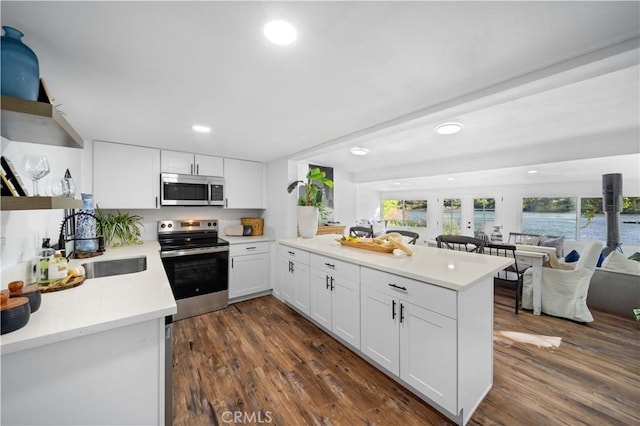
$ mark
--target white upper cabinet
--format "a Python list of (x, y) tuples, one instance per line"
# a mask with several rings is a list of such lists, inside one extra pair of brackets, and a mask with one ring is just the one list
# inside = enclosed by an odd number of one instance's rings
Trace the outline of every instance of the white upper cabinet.
[(154, 209), (159, 207), (159, 197), (160, 149), (105, 142), (95, 141), (93, 145), (93, 184), (94, 204), (104, 209), (110, 208), (121, 209)]
[(193, 175), (214, 176), (223, 176), (223, 158), (221, 157), (197, 154), (173, 151), (165, 150), (161, 150), (161, 172)]
[(234, 208), (261, 209), (265, 208), (264, 195), (264, 167), (263, 163), (258, 162), (224, 158), (225, 197), (226, 195), (225, 208)]

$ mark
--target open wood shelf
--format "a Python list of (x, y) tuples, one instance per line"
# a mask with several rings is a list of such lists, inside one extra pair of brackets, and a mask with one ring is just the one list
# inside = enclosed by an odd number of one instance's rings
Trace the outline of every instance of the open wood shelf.
[(28, 100), (2, 95), (1, 100), (1, 135), (9, 140), (75, 148), (83, 148), (83, 139), (73, 128), (56, 108), (49, 103)]
[(76, 209), (82, 207), (82, 200), (59, 197), (16, 197), (4, 196), (0, 198), (0, 211), (27, 210), (37, 210), (60, 209)]

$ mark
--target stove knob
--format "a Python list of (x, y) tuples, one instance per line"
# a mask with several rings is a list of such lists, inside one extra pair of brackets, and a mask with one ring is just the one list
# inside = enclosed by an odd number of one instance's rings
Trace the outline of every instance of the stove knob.
[(210, 222), (208, 222), (208, 226), (211, 227), (212, 225), (212, 223)]
[(171, 223), (167, 225), (169, 227), (167, 228), (172, 228), (173, 226)]
[(162, 225), (161, 223), (161, 228), (165, 228), (166, 226), (167, 225), (163, 223)]

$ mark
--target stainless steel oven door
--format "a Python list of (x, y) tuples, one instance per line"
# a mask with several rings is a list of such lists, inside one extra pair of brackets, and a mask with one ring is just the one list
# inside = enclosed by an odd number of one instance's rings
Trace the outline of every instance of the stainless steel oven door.
[(172, 319), (177, 320), (224, 308), (228, 305), (228, 246), (223, 247), (216, 247), (165, 252), (161, 253), (161, 258), (177, 304), (178, 312)]

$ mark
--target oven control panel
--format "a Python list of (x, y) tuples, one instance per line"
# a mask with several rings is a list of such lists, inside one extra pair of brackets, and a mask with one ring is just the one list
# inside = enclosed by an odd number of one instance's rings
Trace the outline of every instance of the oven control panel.
[(184, 220), (164, 220), (158, 222), (158, 233), (187, 232), (216, 231), (218, 230), (218, 223), (217, 219), (206, 219), (188, 220), (182, 219)]

